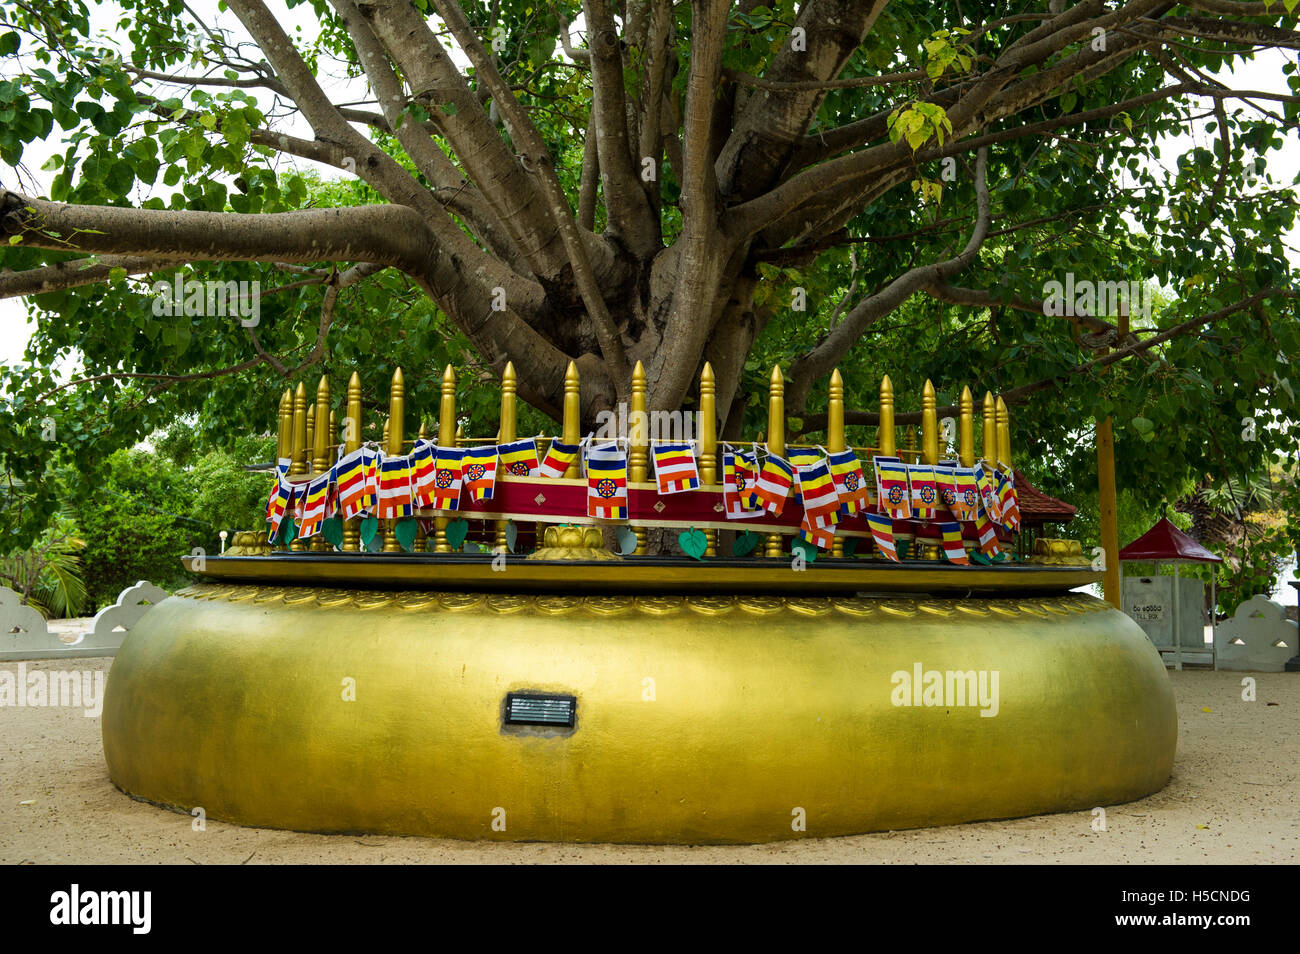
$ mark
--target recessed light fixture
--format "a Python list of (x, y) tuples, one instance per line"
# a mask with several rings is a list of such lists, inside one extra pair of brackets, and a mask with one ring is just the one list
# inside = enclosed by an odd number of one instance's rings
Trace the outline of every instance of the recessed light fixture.
[(526, 725), (572, 727), (575, 723), (576, 709), (576, 696), (521, 692), (511, 692), (506, 695), (505, 719), (506, 725)]

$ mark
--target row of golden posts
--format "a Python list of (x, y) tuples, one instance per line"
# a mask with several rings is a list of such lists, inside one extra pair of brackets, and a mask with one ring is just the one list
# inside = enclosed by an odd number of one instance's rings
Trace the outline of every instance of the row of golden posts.
[[(289, 477), (306, 480), (329, 470), (340, 448), (347, 454), (361, 447), (362, 394), (360, 376), (354, 371), (348, 384), (343, 439), (340, 446), (327, 375), (320, 378), (314, 404), (309, 405), (304, 382), (282, 393), (278, 410), (277, 457), (289, 460)], [(919, 450), (915, 427), (906, 428), (904, 449), (896, 446), (894, 389), (888, 374), (881, 381), (877, 442), (874, 447), (854, 448), (866, 463), (873, 455), (901, 457), (904, 461), (937, 464), (940, 459), (940, 431), (934, 386), (928, 379), (923, 387)], [(511, 442), (517, 439), (517, 383), (514, 365), (508, 362), (502, 378), (500, 430), (494, 439), (468, 439), (456, 422), (456, 374), (449, 364), (442, 377), (437, 445), (449, 447)], [(698, 454), (701, 486), (719, 489), (719, 473), (715, 378), (710, 364), (705, 362), (700, 379)], [(639, 360), (633, 374), (630, 411), (628, 469), (630, 483), (645, 482), (650, 471), (646, 408), (646, 375)], [(983, 401), (982, 458), (987, 467), (1011, 463), (1009, 414), (1005, 400), (986, 391)], [(384, 453), (393, 456), (405, 454), (415, 443), (405, 440), (405, 383), (400, 367), (393, 374), (383, 438)], [(778, 365), (769, 378), (768, 431), (757, 440), (779, 457), (787, 454), (784, 379)], [(837, 368), (830, 378), (825, 449), (832, 453), (846, 450), (844, 384)], [(976, 459), (974, 399), (969, 387), (964, 387), (958, 404), (957, 458), (961, 467), (974, 467)], [(581, 440), (579, 373), (572, 361), (565, 376), (561, 441), (571, 445)], [(361, 551), (359, 517), (345, 522), (342, 551)], [(448, 517), (435, 518), (434, 552), (453, 552), (445, 534)], [(782, 533), (768, 534), (763, 555), (778, 558), (783, 552)], [(312, 541), (294, 540), (291, 550), (329, 550), (330, 545), (319, 536)], [(388, 520), (383, 552), (402, 552)], [(495, 547), (506, 547), (506, 521), (497, 521)], [(717, 530), (708, 530), (706, 556), (716, 555)], [(636, 528), (639, 554), (646, 550), (645, 530)], [(422, 529), (415, 542), (416, 552), (426, 550), (427, 542)], [(836, 538), (832, 556), (843, 556), (843, 540)], [(564, 476), (580, 476), (576, 460)], [(418, 438), (427, 439), (426, 426), (421, 422)]]

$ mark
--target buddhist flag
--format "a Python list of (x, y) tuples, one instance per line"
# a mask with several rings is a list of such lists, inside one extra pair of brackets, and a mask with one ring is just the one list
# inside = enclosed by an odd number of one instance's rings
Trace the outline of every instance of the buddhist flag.
[(840, 507), (840, 501), (827, 461), (820, 458), (817, 463), (809, 466), (800, 466), (797, 470), (799, 484), (802, 496), (806, 522), (819, 529), (834, 527), (838, 519)]
[(309, 538), (319, 533), (326, 513), (327, 500), (330, 482), (330, 474), (326, 473), (312, 480), (307, 486), (302, 519), (296, 535), (300, 538)]
[(276, 504), (280, 491), (282, 479), (286, 475), (291, 464), (291, 458), (278, 458), (275, 473), (275, 480), (267, 502), (266, 516), (268, 521), (272, 518), (272, 511)]
[(1018, 497), (1014, 483), (1014, 472), (1009, 473), (997, 470), (996, 475), (999, 485), (999, 502), (1002, 513), (1004, 525), (1015, 530), (1020, 524), (1020, 512), (1018, 504)]
[(763, 509), (761, 504), (755, 496), (755, 492), (759, 470), (757, 459), (757, 451), (749, 452), (737, 452), (735, 456), (735, 468), (738, 493), (742, 507), (748, 511), (752, 510), (761, 513)]
[(361, 505), (361, 511), (368, 513), (374, 513), (377, 508), (379, 483), (378, 470), (378, 461), (379, 453), (375, 448), (363, 447), (362, 452), (365, 477), (365, 490)]
[(723, 456), (723, 493), (725, 512), (728, 519), (748, 519), (760, 516), (764, 511), (759, 507), (755, 507), (752, 502), (753, 468), (748, 463), (742, 462), (745, 455), (726, 450)]
[(759, 504), (774, 515), (780, 515), (790, 493), (794, 478), (791, 466), (783, 458), (769, 453), (755, 484), (754, 497)]
[(588, 484), (588, 516), (599, 519), (626, 519), (628, 502), (627, 489), (627, 456), (615, 441), (589, 448), (586, 458)]
[(378, 497), (374, 515), (381, 518), (396, 518), (410, 516), (412, 512), (412, 498), (409, 457), (403, 456), (392, 456), (380, 455), (378, 463)]
[(432, 507), (435, 473), (435, 446), (431, 440), (417, 439), (414, 452), (410, 455), (414, 503), (417, 510)]
[(268, 508), (268, 541), (273, 541), (278, 533), (283, 518), (293, 499), (293, 487), (288, 482), (284, 474), (278, 474), (277, 483)]
[(933, 466), (929, 465), (914, 464), (907, 467), (911, 492), (912, 512), (915, 518), (925, 520), (933, 517), (938, 500), (938, 495)]
[(955, 472), (953, 466), (934, 466), (934, 470), (938, 499), (938, 507), (954, 515), (957, 511), (957, 488)]
[(563, 477), (568, 468), (577, 457), (582, 443), (567, 445), (557, 439), (552, 441), (549, 449), (540, 467), (540, 476), (547, 478), (558, 478)]
[(869, 503), (869, 493), (860, 462), (852, 450), (829, 453), (827, 460), (839, 499), (842, 513), (846, 516), (850, 516), (867, 507)]
[(943, 540), (944, 553), (948, 561), (956, 564), (969, 565), (970, 561), (963, 546), (961, 526), (959, 522), (944, 522), (939, 524)]
[(1001, 523), (1002, 519), (1001, 509), (998, 502), (998, 498), (989, 472), (984, 469), (982, 464), (977, 464), (975, 468), (975, 477), (981, 503), (989, 518), (996, 523)]
[(362, 513), (366, 495), (366, 480), (364, 462), (365, 455), (363, 449), (358, 449), (343, 457), (335, 464), (334, 471), (338, 489), (338, 501), (344, 519), (352, 519)]
[(873, 460), (876, 473), (879, 504), (883, 514), (891, 518), (906, 519), (911, 517), (911, 509), (908, 480), (908, 467), (897, 458), (876, 456)]
[(980, 551), (987, 555), (994, 556), (1000, 553), (1001, 549), (998, 543), (995, 525), (981, 513), (975, 521)]
[(799, 468), (813, 465), (822, 459), (822, 452), (817, 448), (787, 448), (785, 459), (797, 476), (794, 485), (794, 499), (797, 504), (803, 502), (797, 477)]
[(892, 518), (886, 514), (879, 514), (871, 512), (864, 512), (863, 515), (869, 526), (876, 548), (887, 558), (895, 562), (899, 562), (893, 531), (893, 525)]
[(665, 495), (698, 489), (700, 483), (698, 470), (692, 447), (689, 443), (656, 443), (653, 447), (654, 464), (659, 494)]
[(500, 464), (504, 473), (518, 477), (534, 477), (538, 475), (539, 469), (536, 440), (531, 438), (498, 445)]
[(825, 528), (816, 526), (810, 523), (808, 511), (806, 509), (801, 522), (799, 535), (801, 539), (812, 544), (822, 550), (828, 550), (832, 548), (834, 541), (834, 522)]
[(959, 521), (968, 522), (974, 521), (978, 512), (979, 496), (974, 469), (969, 468), (958, 468), (955, 472), (956, 494), (956, 503), (952, 510), (953, 514)]
[(493, 498), (498, 458), (498, 448), (494, 444), (465, 450), (463, 461), (463, 476), (466, 489), (471, 493), (476, 501), (489, 500)]
[(435, 468), (433, 484), (433, 510), (458, 510), (462, 481), (462, 467), (465, 450), (458, 448), (436, 447), (434, 451), (435, 459)]

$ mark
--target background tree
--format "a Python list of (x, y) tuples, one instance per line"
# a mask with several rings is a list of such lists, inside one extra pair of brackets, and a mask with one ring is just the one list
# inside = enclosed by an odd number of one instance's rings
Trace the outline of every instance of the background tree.
[[(0, 87), (0, 160), (17, 165), (25, 145), (61, 130), (66, 143), (48, 199), (11, 189), (0, 195), (1, 295), (30, 295), (42, 317), (26, 369), (7, 369), (0, 450), (11, 473), (37, 478), (56, 456), (86, 470), (178, 413), (197, 413), (202, 426), (265, 429), (285, 383), (326, 370), (338, 381), (362, 364), (374, 397), (393, 364), (444, 349), (485, 379), (513, 360), (526, 401), (555, 417), (569, 359), (582, 369), (585, 418), (626, 397), (632, 363), (645, 362), (652, 408), (689, 406), (701, 362), (714, 364), (724, 434), (739, 434), (775, 359), (787, 366), (794, 429), (815, 433), (826, 372), (844, 364), (854, 406), (868, 406), (881, 369), (912, 390), (931, 376), (948, 406), (965, 382), (1034, 408), (1017, 420), (1024, 459), (1087, 478), (1090, 419), (1114, 414), (1129, 481), (1178, 482), (1192, 472), (1247, 473), (1300, 434), (1286, 362), (1300, 350), (1284, 233), (1294, 224), (1295, 192), (1267, 175), (1267, 160), (1297, 118), (1297, 71), (1288, 59), (1268, 90), (1229, 89), (1219, 67), (1300, 44), (1289, 5), (1214, 0), (945, 5), (855, 0), (793, 2), (631, 0), (573, 3), (311, 0), (317, 28), (295, 39), (261, 0), (228, 0), (238, 23), (199, 20), (182, 0), (126, 0), (111, 40), (95, 36), (84, 2), (29, 2), (7, 8), (0, 49), (12, 62)], [(260, 325), (156, 314), (132, 276), (168, 276), (179, 268), (202, 277), (258, 279), (264, 284)], [(1121, 340), (1109, 314), (1046, 315), (1043, 285), (1071, 273), (1097, 281), (1140, 281), (1166, 290), (1164, 307)], [(1156, 162), (1161, 137), (1210, 120), (1208, 134), (1167, 173)], [(277, 165), (286, 154), (338, 168), (342, 182), (318, 185)], [(323, 79), (332, 69), (365, 80), (365, 102), (332, 102)], [(62, 388), (47, 369), (75, 350), (86, 373)], [(427, 376), (416, 375), (413, 402), (432, 409)], [(1243, 416), (1259, 420), (1253, 441), (1236, 438)], [(56, 447), (41, 439), (45, 419), (57, 426)], [(44, 497), (30, 511), (38, 519), (54, 505)]]

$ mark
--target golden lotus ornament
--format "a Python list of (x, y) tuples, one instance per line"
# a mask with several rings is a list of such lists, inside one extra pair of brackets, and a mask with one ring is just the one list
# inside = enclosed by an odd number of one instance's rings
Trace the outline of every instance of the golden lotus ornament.
[[(1070, 545), (1043, 543), (1037, 558), (1000, 565), (958, 565), (917, 530), (911, 558), (896, 562), (837, 549), (803, 562), (782, 551), (789, 525), (758, 522), (763, 555), (722, 556), (727, 521), (691, 520), (709, 539), (703, 559), (610, 552), (602, 525), (560, 512), (562, 501), (585, 489), (579, 475), (547, 481), (502, 473), (493, 500), (473, 512), (484, 553), (452, 553), (454, 513), (437, 513), (424, 551), (390, 550), (391, 524), (377, 552), (361, 552), (355, 526), (345, 524), (342, 548), (268, 549), (265, 535), (235, 534), (233, 552), (186, 563), (205, 578), (153, 608), (125, 638), (111, 671), (102, 719), (110, 777), (126, 793), (167, 807), (245, 825), (319, 832), (362, 832), (474, 839), (641, 843), (737, 843), (838, 835), (1093, 808), (1139, 798), (1160, 789), (1169, 778), (1178, 735), (1173, 697), (1162, 662), (1136, 623), (1100, 600), (1070, 590), (1101, 577)], [(719, 470), (701, 468), (702, 500), (657, 508), (642, 445), (629, 448), (629, 520), (640, 548), (646, 527), (671, 525), (691, 505), (711, 513)], [(543, 524), (538, 547), (527, 557), (509, 552), (507, 525)], [(295, 461), (306, 444), (283, 405), (281, 457)], [(500, 445), (514, 440), (512, 402), (508, 423), (504, 393)], [(400, 414), (389, 421), (394, 453), (402, 452)], [(962, 455), (973, 446), (973, 431), (962, 418)], [(440, 427), (439, 446), (454, 446), (456, 433)], [(830, 451), (844, 427), (831, 420)], [(527, 514), (507, 509), (539, 498)], [(305, 463), (289, 479), (311, 478)]]

